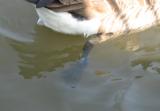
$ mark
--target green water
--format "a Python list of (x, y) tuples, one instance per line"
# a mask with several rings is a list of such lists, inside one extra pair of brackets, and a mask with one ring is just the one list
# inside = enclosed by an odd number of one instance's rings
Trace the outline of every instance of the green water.
[[(83, 70), (77, 70), (78, 68), (77, 62), (81, 54), (83, 45), (85, 41), (84, 37), (59, 34), (47, 28), (36, 25), (37, 17), (36, 13), (32, 5), (21, 0), (1, 0), (0, 3), (0, 111), (159, 111), (160, 107), (160, 49), (160, 27), (154, 27), (143, 32), (124, 36), (95, 46), (89, 56), (89, 61), (87, 65), (83, 66)], [(75, 88), (70, 87), (74, 84)]]

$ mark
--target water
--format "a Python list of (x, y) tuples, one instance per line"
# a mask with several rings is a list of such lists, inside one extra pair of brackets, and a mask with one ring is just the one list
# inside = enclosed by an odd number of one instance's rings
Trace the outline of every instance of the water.
[[(59, 34), (47, 28), (36, 25), (37, 17), (36, 13), (31, 5), (21, 0), (10, 0), (1, 0), (0, 3), (0, 110), (3, 111), (76, 111), (151, 111), (159, 111), (160, 107), (160, 85), (159, 87), (160, 79), (160, 27), (154, 27), (143, 32), (124, 36), (98, 45), (94, 48), (89, 56), (88, 64), (82, 66), (77, 63), (80, 56), (85, 39), (81, 37)], [(81, 67), (84, 70), (80, 70), (77, 66)]]

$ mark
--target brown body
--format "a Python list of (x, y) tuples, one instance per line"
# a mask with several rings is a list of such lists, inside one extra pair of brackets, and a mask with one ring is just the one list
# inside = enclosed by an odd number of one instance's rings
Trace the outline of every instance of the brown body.
[[(45, 26), (50, 28), (56, 31), (69, 34), (83, 34), (88, 36), (92, 36), (95, 35), (93, 39), (89, 39), (86, 43), (84, 47), (84, 52), (82, 57), (86, 58), (89, 52), (93, 46), (95, 44), (103, 42), (111, 38), (114, 38), (119, 36), (120, 35), (130, 32), (140, 31), (159, 23), (160, 17), (160, 0), (82, 0), (81, 4), (83, 5), (82, 14), (88, 19), (84, 19), (80, 20), (73, 16), (72, 15), (74, 14), (67, 13), (70, 11), (64, 10), (68, 12), (64, 13), (60, 13), (54, 12), (55, 8), (56, 8), (56, 4), (52, 3), (44, 7), (48, 7), (49, 9), (44, 8), (38, 9), (37, 8), (37, 12), (39, 16), (43, 21)], [(66, 5), (60, 4), (64, 7)], [(67, 21), (66, 18), (69, 20), (71, 21)], [(69, 7), (72, 5), (68, 5)], [(53, 12), (51, 11), (50, 10), (53, 10)]]
[(96, 17), (102, 17), (103, 19), (103, 15), (104, 17), (107, 11), (106, 8), (104, 1), (105, 3), (105, 0), (83, 0), (83, 2), (85, 9), (84, 10), (85, 16), (89, 19)]
[[(101, 22), (101, 24), (99, 28), (98, 35), (99, 36), (95, 39), (90, 41), (95, 44), (96, 43), (98, 43), (108, 40), (112, 34), (112, 32), (110, 33), (106, 33), (105, 31), (105, 27), (102, 25), (104, 25), (103, 22), (107, 13), (108, 13), (110, 9), (111, 10), (117, 15), (117, 18), (120, 14), (121, 16), (120, 18), (124, 23), (126, 26), (127, 27), (128, 27), (127, 20), (125, 17), (125, 15), (122, 15), (121, 14), (123, 11), (120, 6), (120, 3), (124, 3), (125, 5), (125, 0), (83, 0), (84, 8), (85, 6), (84, 11), (84, 16), (85, 14), (86, 18), (91, 19), (96, 18), (100, 18)], [(151, 8), (154, 11), (152, 8), (154, 7), (155, 1), (156, 0), (137, 0), (137, 2), (138, 2), (140, 6), (145, 7)], [(105, 5), (109, 4), (110, 6), (110, 8), (109, 8)], [(128, 31), (129, 33), (129, 28)]]

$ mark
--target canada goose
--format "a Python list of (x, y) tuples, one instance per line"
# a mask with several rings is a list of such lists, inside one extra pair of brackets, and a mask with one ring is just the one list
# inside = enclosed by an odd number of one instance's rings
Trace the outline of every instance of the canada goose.
[[(82, 6), (80, 10), (82, 10), (81, 17), (83, 18), (81, 19), (72, 15), (74, 14), (69, 12), (75, 12), (76, 14), (76, 11), (71, 10), (65, 10), (58, 12), (54, 11), (54, 4), (58, 1), (63, 2), (66, 0), (26, 0), (33, 3), (37, 6), (36, 10), (39, 17), (38, 24), (43, 25), (52, 29), (59, 32), (70, 34), (82, 34), (86, 37), (95, 35), (96, 37), (87, 41), (84, 47), (84, 53), (82, 57), (87, 57), (90, 50), (93, 46), (95, 44), (103, 42), (107, 40), (118, 36), (122, 34), (129, 33), (137, 31), (141, 31), (154, 25), (158, 25), (160, 18), (160, 0), (77, 0)], [(67, 0), (70, 1), (77, 1), (75, 0)]]

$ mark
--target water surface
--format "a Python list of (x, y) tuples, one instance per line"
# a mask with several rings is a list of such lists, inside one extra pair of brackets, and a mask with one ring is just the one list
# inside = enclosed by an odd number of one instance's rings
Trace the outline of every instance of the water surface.
[[(41, 26), (36, 26), (37, 16), (32, 6), (24, 1), (20, 0), (9, 0), (1, 0), (0, 3), (0, 110), (3, 111), (76, 111), (159, 111), (160, 107), (160, 49), (160, 27), (154, 27), (143, 32), (124, 36), (98, 45), (94, 48), (89, 56), (89, 61), (87, 65), (82, 66), (77, 64), (80, 56), (85, 39), (79, 36), (73, 36), (60, 34)], [(81, 67), (84, 70), (80, 70)]]

